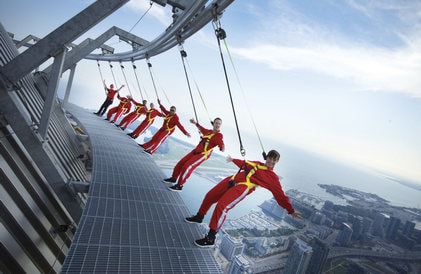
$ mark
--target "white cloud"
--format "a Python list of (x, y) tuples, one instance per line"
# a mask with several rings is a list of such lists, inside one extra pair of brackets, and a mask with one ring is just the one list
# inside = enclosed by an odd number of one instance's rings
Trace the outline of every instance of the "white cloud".
[[(276, 70), (298, 71), (304, 73), (321, 74), (350, 85), (359, 87), (361, 90), (395, 92), (403, 93), (413, 97), (421, 97), (421, 79), (419, 75), (421, 67), (421, 26), (415, 15), (420, 13), (421, 5), (412, 2), (401, 5), (401, 1), (376, 1), (360, 3), (355, 0), (347, 2), (345, 7), (335, 7), (335, 9), (350, 7), (373, 21), (374, 30), (362, 23), (354, 22), (361, 25), (357, 29), (362, 32), (360, 37), (358, 33), (350, 34), (346, 31), (331, 26), (322, 20), (316, 21), (285, 2), (270, 2), (270, 12), (265, 14), (256, 12), (257, 6), (252, 9), (254, 18), (261, 21), (259, 32), (249, 35), (248, 45), (241, 42), (241, 46), (231, 47), (232, 52), (246, 59), (266, 65)], [(379, 41), (375, 39), (365, 40), (372, 30), (378, 32), (378, 27), (385, 23), (392, 25), (396, 21), (400, 27), (385, 31), (384, 37), (376, 32), (383, 40)], [(391, 12), (393, 19), (388, 20), (388, 14), (383, 11)], [(330, 5), (340, 5), (333, 1)], [(402, 16), (405, 10), (407, 17)]]
[(259, 63), (263, 63), (277, 70), (297, 70), (314, 72), (337, 78), (341, 78), (359, 85), (361, 89), (373, 91), (393, 91), (405, 93), (415, 97), (421, 97), (421, 79), (418, 74), (421, 70), (421, 48), (407, 48), (395, 51), (377, 48), (368, 48), (355, 46), (347, 48), (341, 47), (337, 45), (323, 44), (315, 45), (311, 48), (301, 47), (286, 47), (267, 44), (263, 44), (250, 48), (240, 48), (232, 49), (232, 51), (241, 56)]

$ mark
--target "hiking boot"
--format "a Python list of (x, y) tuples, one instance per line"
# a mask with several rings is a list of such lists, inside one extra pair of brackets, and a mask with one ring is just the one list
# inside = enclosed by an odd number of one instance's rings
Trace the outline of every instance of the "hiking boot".
[(195, 215), (190, 217), (186, 217), (185, 220), (185, 222), (190, 223), (200, 223), (198, 224), (202, 223), (203, 219), (204, 216), (197, 214)]
[(213, 247), (215, 243), (215, 238), (212, 238), (207, 235), (202, 239), (196, 240), (195, 243), (197, 246), (202, 247)]
[(176, 182), (176, 178), (170, 177), (165, 179), (162, 181), (165, 183), (175, 183)]
[(174, 185), (168, 188), (169, 190), (177, 192), (181, 192), (183, 187), (183, 186), (177, 184), (175, 185)]

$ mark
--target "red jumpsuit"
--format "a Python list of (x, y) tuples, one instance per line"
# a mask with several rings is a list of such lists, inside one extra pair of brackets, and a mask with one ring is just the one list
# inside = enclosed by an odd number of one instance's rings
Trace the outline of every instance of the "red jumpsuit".
[(149, 109), (146, 113), (146, 117), (141, 123), (132, 133), (133, 138), (137, 138), (137, 137), (145, 132), (154, 121), (156, 116), (164, 117), (163, 116), (159, 111), (154, 108), (153, 109)]
[(159, 147), (174, 131), (176, 126), (186, 135), (188, 135), (188, 133), (179, 121), (179, 117), (175, 113), (171, 115), (169, 111), (162, 105), (160, 105), (161, 110), (165, 115), (163, 125), (154, 135), (151, 140), (141, 145), (145, 150), (150, 152), (152, 155)]
[[(278, 204), (287, 210), (289, 214), (295, 213), (295, 211), (290, 202), (289, 198), (284, 194), (277, 174), (270, 168), (258, 161), (247, 161), (247, 166), (244, 171), (244, 160), (237, 159), (233, 159), (233, 163), (240, 167), (241, 171), (233, 176), (225, 178), (208, 192), (205, 196), (198, 213), (204, 216), (213, 204), (217, 203), (210, 221), (209, 227), (215, 231), (219, 231), (223, 224), (230, 209), (234, 208), (238, 203), (255, 190), (258, 185), (269, 190), (273, 195)], [(234, 187), (230, 185), (230, 180), (233, 180)], [(248, 171), (246, 176), (245, 170)]]
[(125, 128), (126, 128), (143, 114), (144, 114), (147, 112), (147, 108), (145, 105), (138, 102), (133, 99), (131, 99), (135, 106), (135, 110), (123, 118), (119, 125), (120, 127)]
[[(110, 109), (107, 114), (107, 118), (106, 119), (111, 121), (112, 122), (114, 122), (118, 120), (122, 114), (125, 114), (129, 112), (131, 107), (131, 103), (129, 99), (126, 97), (120, 97), (118, 93), (117, 96), (117, 97), (120, 101), (119, 105)], [(111, 120), (111, 118), (114, 113), (115, 115), (112, 121)]]
[(218, 130), (217, 132), (213, 132), (213, 130), (207, 129), (198, 124), (196, 124), (202, 134), (203, 134), (202, 139), (198, 145), (190, 152), (181, 159), (175, 166), (171, 178), (178, 178), (178, 185), (183, 185), (189, 177), (194, 170), (211, 156), (214, 147), (218, 146), (220, 150), (224, 147), (223, 134)]

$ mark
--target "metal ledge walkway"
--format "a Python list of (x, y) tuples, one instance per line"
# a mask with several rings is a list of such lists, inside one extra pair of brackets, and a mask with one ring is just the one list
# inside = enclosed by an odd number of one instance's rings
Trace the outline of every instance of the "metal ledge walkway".
[(93, 158), (92, 178), (87, 203), (71, 246), (62, 268), (62, 273), (91, 273), (95, 272), (126, 273), (223, 273), (212, 254), (212, 250), (194, 246), (194, 240), (203, 237), (198, 226), (184, 222), (184, 217), (191, 215), (179, 194), (168, 190), (168, 185), (161, 182), (165, 175), (153, 160), (151, 156), (143, 153), (140, 146), (113, 124), (77, 106), (69, 105), (67, 110), (76, 117), (86, 130), (91, 142)]

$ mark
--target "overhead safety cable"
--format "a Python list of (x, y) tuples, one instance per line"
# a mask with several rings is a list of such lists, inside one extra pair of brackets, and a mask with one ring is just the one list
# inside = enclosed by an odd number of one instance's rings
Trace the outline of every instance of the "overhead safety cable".
[(149, 58), (146, 58), (146, 60), (148, 67), (151, 78), (153, 85), (157, 100), (159, 100), (159, 98), (156, 86), (153, 75), (152, 70), (152, 65), (149, 60)]
[(121, 61), (120, 60), (120, 65), (122, 73), (126, 83), (126, 85), (128, 89), (130, 96), (133, 97), (132, 94), (131, 89), (130, 91), (130, 87), (127, 80), (124, 70), (124, 66), (123, 66)]
[(196, 118), (196, 122), (199, 122), (198, 118), (194, 101), (192, 93), (189, 79), (184, 59), (187, 57), (187, 53), (184, 50), (182, 44), (179, 45), (180, 54), (182, 61), (184, 70), (187, 83), (189, 91), (192, 104), (194, 112), (195, 118)]
[[(146, 57), (146, 60), (150, 74), (151, 78), (154, 88), (157, 99), (158, 101), (159, 99), (159, 98), (158, 94), (157, 89), (154, 78), (155, 78), (154, 75), (152, 68), (152, 65), (148, 57)], [(171, 104), (171, 103), (165, 92), (163, 88), (161, 88), (164, 95), (169, 103)]]
[(193, 72), (189, 63), (189, 61), (187, 57), (187, 54), (185, 54), (184, 58), (185, 62), (186, 62), (190, 77), (192, 78), (197, 91), (202, 103), (208, 118), (211, 124), (213, 123), (213, 121), (210, 117), (209, 112), (207, 108), (206, 104), (196, 80), (195, 79)]
[(153, 3), (153, 1), (150, 1), (150, 5), (149, 7), (145, 12), (133, 26), (129, 31), (130, 34), (131, 32), (135, 27), (143, 18), (149, 11), (152, 7)]
[(109, 64), (112, 76), (114, 81), (114, 85), (117, 86), (117, 84), (115, 76), (113, 70), (113, 64), (112, 66), (111, 61), (109, 61)]
[(247, 154), (243, 146), (240, 133), (234, 105), (229, 81), (226, 68), (224, 59), (221, 47), (220, 40), (222, 40), (226, 38), (226, 34), (224, 30), (221, 28), (219, 20), (215, 21), (213, 21), (214, 31), (215, 29), (215, 34), (217, 38), (218, 46), (224, 71), (226, 81), (229, 94), (233, 113), (237, 132), (240, 145), (240, 152), (243, 157)]
[(224, 38), (224, 42), (226, 49), (227, 53), (231, 62), (231, 64), (235, 73), (235, 75), (243, 95), (244, 100), (249, 114), (252, 121), (253, 126), (258, 138), (262, 151), (262, 155), (265, 160), (266, 160), (266, 153), (258, 130), (252, 114), (249, 106), (247, 103), (247, 102), (244, 90), (241, 84), (236, 68), (234, 64), (233, 59), (230, 53), (226, 40)]
[[(132, 63), (133, 71), (137, 82), (138, 88), (143, 102), (144, 98), (141, 87), (140, 88), (140, 83), (136, 72), (136, 68), (137, 68), (133, 60), (132, 59)], [(145, 95), (147, 99), (147, 95), (145, 90)]]
[[(100, 65), (99, 61), (97, 59), (97, 64), (101, 79), (101, 83), (104, 84), (104, 80)], [(107, 94), (106, 90), (104, 88), (105, 93)]]

